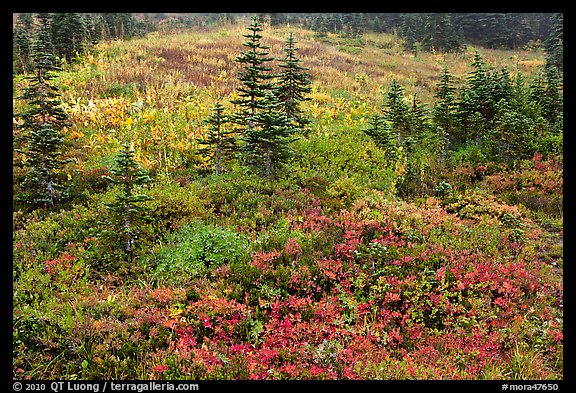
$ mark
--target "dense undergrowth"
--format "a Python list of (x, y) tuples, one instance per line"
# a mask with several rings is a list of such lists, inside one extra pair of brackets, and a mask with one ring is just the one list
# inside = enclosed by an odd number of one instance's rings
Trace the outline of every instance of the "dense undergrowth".
[[(397, 78), (405, 84), (407, 93), (430, 99), (441, 62), (437, 54), (405, 54), (391, 35), (368, 35), (362, 47), (335, 37), (318, 38), (308, 31), (296, 29), (303, 60), (315, 78), (312, 99), (304, 106), (313, 123), (295, 144), (296, 155), (286, 176), (271, 183), (235, 167), (216, 177), (196, 155), (196, 138), (206, 133), (202, 123), (214, 101), (234, 95), (236, 69), (233, 60), (241, 44), (241, 27), (225, 29), (199, 29), (175, 35), (155, 35), (130, 41), (102, 44), (78, 64), (69, 65), (59, 78), (64, 104), (73, 124), (66, 132), (68, 164), (61, 175), (73, 178), (72, 199), (61, 211), (16, 211), (13, 215), (13, 370), (15, 379), (563, 379), (563, 295), (562, 274), (563, 196), (562, 157), (538, 155), (509, 165), (473, 160), (461, 150), (445, 161), (431, 161), (419, 175), (418, 187), (409, 197), (399, 198), (401, 168), (392, 166), (363, 131), (389, 80)], [(108, 174), (116, 149), (128, 138), (132, 140), (139, 160), (156, 179), (145, 191), (151, 197), (132, 264), (125, 264), (121, 249), (114, 249), (104, 234), (109, 225), (103, 204), (112, 200), (115, 190), (101, 176)], [(486, 57), (497, 64), (514, 63), (528, 72), (543, 61), (540, 52), (483, 50)], [(445, 55), (461, 81), (468, 69), (470, 53)], [(265, 31), (273, 51), (280, 52), (284, 29)], [(23, 157), (14, 153), (15, 164)], [(21, 175), (16, 164), (14, 178)]]

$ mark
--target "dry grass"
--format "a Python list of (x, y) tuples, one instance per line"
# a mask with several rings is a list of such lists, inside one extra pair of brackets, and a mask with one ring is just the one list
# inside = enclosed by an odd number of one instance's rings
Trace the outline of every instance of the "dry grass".
[[(96, 53), (87, 56), (84, 63), (70, 67), (59, 80), (65, 87), (62, 97), (75, 125), (71, 131), (78, 135), (79, 142), (91, 147), (100, 146), (98, 151), (89, 155), (90, 159), (110, 153), (123, 138), (135, 136), (142, 145), (142, 156), (150, 159), (153, 165), (168, 166), (169, 160), (174, 166), (195, 149), (193, 138), (205, 133), (202, 122), (218, 100), (228, 109), (239, 83), (237, 77), (241, 67), (234, 60), (244, 49), (246, 25), (229, 25), (225, 27), (194, 28), (174, 33), (154, 32), (143, 38), (98, 44)], [(289, 32), (294, 33), (299, 58), (312, 76), (314, 92), (302, 108), (310, 113), (318, 132), (323, 132), (334, 125), (346, 127), (362, 127), (368, 118), (384, 103), (385, 95), (392, 80), (396, 79), (404, 88), (406, 98), (411, 99), (414, 94), (424, 103), (432, 103), (438, 77), (445, 61), (458, 83), (462, 83), (470, 68), (473, 55), (477, 49), (486, 61), (495, 67), (506, 66), (512, 71), (518, 69), (530, 76), (544, 61), (543, 53), (536, 51), (512, 51), (471, 48), (457, 54), (420, 53), (416, 55), (402, 50), (402, 42), (396, 35), (371, 33), (364, 36), (362, 44), (331, 34), (321, 36), (314, 32), (296, 27), (266, 28), (263, 32), (262, 44), (270, 46), (270, 55), (281, 59)]]
[[(459, 54), (420, 53), (416, 55), (402, 50), (402, 41), (394, 35), (370, 33), (364, 37), (364, 46), (355, 48), (354, 53), (343, 51), (347, 44), (345, 40), (330, 34), (324, 39), (307, 30), (294, 27), (268, 28), (263, 32), (263, 43), (270, 46), (271, 55), (282, 58), (285, 39), (290, 31), (294, 33), (299, 50), (298, 55), (309, 69), (315, 84), (325, 89), (332, 88), (367, 96), (379, 96), (388, 86), (393, 78), (398, 80), (404, 87), (408, 95), (417, 94), (424, 101), (431, 101), (439, 73), (445, 61), (455, 78), (461, 82), (469, 70), (474, 51), (479, 51), (488, 63), (496, 67), (505, 66), (513, 71), (518, 69), (529, 75), (544, 62), (543, 53), (535, 51), (523, 51), (491, 50), (471, 47)], [(218, 97), (226, 97), (234, 92), (239, 66), (234, 60), (243, 48), (245, 26), (237, 25), (224, 28), (196, 28), (177, 33), (154, 33), (144, 38), (123, 42), (102, 43), (95, 62), (103, 70), (103, 77), (89, 82), (86, 87), (87, 95), (94, 97), (105, 92), (108, 86), (115, 83), (121, 85), (136, 83), (143, 89), (150, 88), (157, 90), (166, 86), (184, 94), (192, 88), (208, 89)]]

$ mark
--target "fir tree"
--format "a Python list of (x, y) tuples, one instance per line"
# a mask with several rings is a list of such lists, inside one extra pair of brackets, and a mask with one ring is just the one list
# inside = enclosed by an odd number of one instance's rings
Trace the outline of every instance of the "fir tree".
[(32, 46), (32, 53), (34, 64), (34, 72), (25, 79), (30, 83), (19, 98), (27, 101), (28, 106), (23, 112), (15, 114), (16, 118), (21, 119), (21, 125), (22, 135), (15, 139), (16, 145), (22, 145), (22, 149), (15, 149), (23, 155), (28, 172), (23, 181), (24, 196), (18, 197), (26, 203), (34, 207), (52, 207), (59, 201), (65, 197), (66, 192), (64, 185), (60, 183), (56, 174), (66, 161), (60, 159), (63, 140), (61, 133), (62, 129), (68, 124), (68, 116), (61, 107), (60, 96), (56, 87), (50, 83), (55, 74), (60, 68), (51, 50), (51, 43), (47, 24), (42, 24), (36, 34)]
[(229, 131), (224, 128), (225, 124), (229, 122), (229, 118), (224, 113), (224, 108), (218, 101), (212, 110), (212, 114), (206, 121), (209, 126), (209, 132), (206, 138), (198, 141), (200, 145), (206, 146), (199, 150), (199, 154), (213, 162), (215, 170), (215, 174), (218, 175), (222, 173), (223, 165), (226, 160), (230, 158), (231, 154), (236, 150), (236, 139), (233, 135), (233, 131)]
[(326, 16), (327, 27), (328, 26), (327, 32), (331, 32), (335, 34), (340, 32), (343, 28), (344, 23), (343, 20), (343, 15), (340, 13), (327, 13)]
[(393, 164), (398, 158), (398, 146), (395, 135), (391, 131), (386, 119), (380, 114), (376, 113), (369, 118), (369, 127), (363, 130), (364, 133), (372, 138), (377, 147), (384, 151), (386, 158)]
[(418, 100), (416, 93), (413, 96), (412, 104), (410, 107), (408, 116), (410, 133), (417, 138), (419, 135), (430, 127), (428, 114), (428, 110), (424, 104)]
[(424, 24), (422, 18), (424, 17), (420, 14), (407, 13), (409, 14), (401, 14), (401, 23), (399, 31), (401, 36), (404, 40), (404, 46), (407, 50), (411, 51), (416, 54), (420, 46), (420, 42), (424, 36), (423, 31)]
[(18, 16), (17, 22), (13, 34), (13, 49), (14, 71), (17, 73), (29, 73), (32, 69), (31, 43), (32, 37), (32, 15), (27, 13), (23, 13)]
[(448, 69), (447, 64), (445, 64), (434, 96), (436, 99), (433, 109), (433, 119), (436, 125), (442, 129), (449, 137), (452, 142), (458, 139), (455, 133), (456, 120), (455, 115), (455, 88), (453, 85), (453, 78)]
[(508, 48), (515, 49), (520, 47), (535, 38), (532, 28), (528, 19), (528, 15), (520, 13), (508, 13), (505, 17), (505, 22), (508, 27), (509, 34), (506, 46)]
[(557, 67), (548, 64), (544, 67), (545, 83), (545, 87), (542, 95), (539, 99), (542, 107), (544, 116), (554, 130), (557, 132), (562, 129), (563, 111), (563, 100), (561, 92), (561, 78)]
[(396, 80), (392, 80), (389, 90), (386, 97), (386, 101), (384, 109), (384, 117), (391, 123), (392, 129), (397, 135), (399, 146), (401, 143), (403, 138), (410, 134), (411, 130), (410, 123), (409, 105), (404, 101), (404, 90)]
[(104, 41), (112, 39), (110, 28), (107, 23), (102, 14), (97, 14), (92, 18), (93, 30), (93, 42), (97, 42)]
[(426, 15), (424, 22), (424, 36), (422, 40), (424, 45), (427, 49), (431, 49), (446, 52), (455, 52), (459, 51), (462, 45), (461, 39), (457, 29), (453, 26), (450, 14), (442, 13), (432, 13)]
[(495, 48), (506, 47), (510, 34), (509, 29), (506, 23), (506, 13), (480, 13), (476, 15), (476, 25), (479, 31), (476, 35), (482, 45), (491, 48)]
[(285, 53), (285, 57), (280, 62), (279, 66), (282, 70), (278, 76), (279, 80), (277, 85), (276, 94), (281, 104), (282, 109), (290, 121), (297, 127), (302, 128), (311, 122), (303, 114), (299, 106), (300, 102), (311, 99), (305, 95), (312, 92), (310, 75), (304, 71), (309, 69), (298, 64), (302, 61), (295, 55), (298, 49), (295, 45), (292, 32), (290, 33), (284, 49)]
[(289, 160), (293, 154), (290, 144), (298, 139), (293, 136), (296, 130), (290, 123), (288, 118), (281, 108), (280, 103), (275, 95), (271, 91), (267, 91), (262, 102), (262, 111), (258, 113), (254, 116), (254, 120), (255, 126), (247, 130), (243, 139), (245, 143), (244, 150), (244, 154), (247, 164), (257, 173), (261, 176), (270, 179), (274, 179), (281, 172), (282, 168)]
[(126, 141), (115, 159), (115, 164), (110, 171), (112, 176), (102, 176), (120, 188), (119, 193), (115, 194), (113, 202), (103, 204), (108, 208), (111, 213), (111, 219), (115, 226), (117, 237), (120, 241), (127, 258), (127, 262), (132, 262), (134, 247), (136, 241), (139, 233), (138, 225), (142, 220), (144, 216), (144, 210), (143, 203), (152, 199), (152, 198), (144, 194), (136, 192), (138, 188), (153, 181), (150, 177), (134, 159), (135, 152)]
[(56, 13), (52, 15), (51, 25), (52, 35), (52, 40), (55, 50), (55, 54), (69, 62), (79, 53), (83, 53), (85, 48), (87, 33), (82, 16), (78, 13)]
[(473, 70), (467, 77), (467, 83), (460, 95), (460, 99), (458, 103), (457, 112), (458, 121), (461, 127), (465, 130), (464, 141), (474, 140), (477, 144), (485, 133), (490, 127), (490, 123), (494, 115), (494, 103), (492, 97), (493, 88), (490, 73), (480, 54), (476, 51), (472, 64)]
[(342, 30), (345, 36), (352, 38), (359, 38), (362, 36), (365, 23), (364, 14), (360, 13), (344, 13), (342, 16)]
[(254, 127), (254, 118), (257, 113), (263, 106), (263, 99), (267, 91), (271, 90), (273, 86), (271, 79), (275, 76), (270, 73), (271, 67), (266, 64), (275, 59), (269, 56), (269, 47), (262, 44), (261, 42), (263, 28), (257, 17), (253, 17), (251, 25), (247, 28), (250, 32), (243, 35), (249, 40), (242, 44), (248, 49), (235, 58), (236, 62), (243, 66), (243, 70), (239, 74), (239, 79), (242, 84), (238, 89), (239, 98), (231, 101), (234, 104), (240, 107), (233, 120), (240, 126), (240, 130), (243, 131)]
[(556, 67), (559, 71), (563, 71), (563, 13), (556, 13), (552, 15), (552, 23), (550, 32), (545, 41), (546, 57), (547, 65)]

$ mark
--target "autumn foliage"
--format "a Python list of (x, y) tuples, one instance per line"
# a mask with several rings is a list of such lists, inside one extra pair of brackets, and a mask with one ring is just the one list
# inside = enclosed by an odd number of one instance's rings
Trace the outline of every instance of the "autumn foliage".
[[(391, 161), (364, 131), (388, 84), (393, 78), (407, 87), (404, 93), (428, 100), (433, 96), (434, 77), (444, 62), (436, 53), (407, 54), (393, 35), (369, 34), (357, 53), (346, 49), (351, 42), (326, 32), (324, 38), (302, 28), (294, 28), (301, 58), (313, 77), (310, 100), (303, 101), (298, 114), (307, 114), (307, 130), (293, 144), (294, 154), (285, 173), (272, 181), (243, 170), (231, 155), (222, 173), (212, 174), (212, 162), (198, 154), (198, 141), (210, 133), (205, 121), (218, 101), (225, 111), (231, 111), (237, 85), (234, 58), (241, 48), (243, 26), (200, 28), (174, 34), (153, 33), (143, 38), (101, 44), (81, 62), (67, 66), (57, 81), (72, 125), (63, 130), (67, 163), (58, 174), (71, 180), (71, 198), (57, 210), (13, 211), (13, 378), (18, 379), (152, 379), (349, 380), (563, 379), (563, 156), (538, 153), (506, 164), (478, 158), (473, 149), (431, 157), (398, 149), (398, 161)], [(119, 147), (129, 138), (134, 158), (155, 180), (138, 188), (148, 196), (129, 264), (110, 240), (108, 209), (119, 189), (105, 182)], [(482, 50), (495, 63), (511, 62), (513, 54), (527, 73), (544, 60), (531, 51)], [(280, 55), (289, 28), (264, 29), (263, 36), (272, 54)], [(446, 54), (458, 78), (465, 78), (470, 53)], [(14, 153), (15, 182), (21, 175), (22, 154)], [(398, 192), (416, 183), (411, 195)], [(15, 76), (15, 90), (26, 82)]]

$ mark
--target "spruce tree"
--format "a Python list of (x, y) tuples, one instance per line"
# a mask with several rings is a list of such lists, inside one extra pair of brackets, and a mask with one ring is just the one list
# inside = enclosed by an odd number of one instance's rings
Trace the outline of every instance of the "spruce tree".
[(102, 176), (120, 188), (119, 193), (115, 194), (113, 202), (103, 204), (109, 209), (116, 234), (115, 238), (119, 239), (127, 258), (127, 262), (132, 262), (135, 243), (139, 234), (139, 230), (138, 226), (144, 217), (144, 210), (143, 203), (152, 199), (152, 198), (144, 194), (137, 192), (140, 187), (148, 183), (152, 182), (152, 179), (134, 158), (135, 153), (128, 142), (125, 142), (115, 159), (115, 163), (110, 172), (112, 176)]
[(477, 36), (481, 45), (491, 48), (506, 48), (510, 35), (509, 27), (506, 23), (506, 13), (480, 13), (476, 15), (476, 24), (479, 29)]
[(278, 81), (276, 90), (276, 94), (281, 104), (282, 109), (290, 121), (296, 126), (303, 129), (310, 121), (303, 114), (299, 106), (300, 102), (311, 99), (305, 95), (312, 92), (310, 75), (304, 71), (309, 69), (298, 64), (302, 61), (296, 55), (298, 48), (295, 46), (293, 34), (290, 33), (284, 49), (285, 57), (280, 60), (279, 66), (282, 70), (278, 76)]
[(556, 13), (552, 15), (552, 23), (549, 35), (548, 36), (545, 41), (546, 57), (546, 61), (547, 65), (556, 67), (559, 71), (563, 71), (563, 13)]
[(462, 39), (458, 33), (458, 31), (453, 25), (451, 15), (446, 13), (430, 13), (432, 14), (427, 14), (424, 20), (423, 36), (422, 40), (425, 48), (429, 50), (435, 50), (443, 52), (455, 52), (459, 51), (462, 45)]
[(280, 174), (283, 167), (289, 161), (293, 154), (290, 144), (298, 139), (293, 136), (296, 130), (291, 124), (288, 118), (281, 108), (280, 103), (272, 91), (267, 91), (262, 102), (262, 110), (254, 116), (254, 127), (248, 129), (245, 134), (243, 140), (245, 142), (244, 149), (244, 153), (247, 164), (257, 173), (262, 177), (272, 180)]
[(15, 138), (15, 144), (23, 146), (15, 151), (23, 154), (23, 160), (28, 170), (21, 186), (25, 193), (17, 198), (34, 207), (52, 207), (66, 196), (66, 188), (58, 179), (57, 172), (66, 162), (60, 158), (63, 139), (61, 132), (68, 124), (68, 116), (61, 107), (60, 95), (57, 87), (51, 84), (55, 72), (61, 70), (52, 52), (48, 23), (42, 23), (36, 34), (31, 48), (34, 65), (33, 73), (25, 79), (30, 83), (19, 98), (27, 101), (28, 106), (21, 112), (15, 114), (16, 119), (21, 119), (20, 127), (22, 134)]
[(363, 30), (365, 26), (365, 21), (364, 14), (360, 13), (343, 13), (342, 16), (342, 31), (344, 36), (352, 38), (362, 38)]
[(509, 31), (509, 35), (506, 46), (511, 49), (515, 49), (520, 47), (535, 38), (534, 32), (529, 20), (529, 14), (515, 13), (508, 13), (505, 18)]
[(224, 162), (229, 159), (231, 155), (236, 149), (236, 139), (233, 135), (233, 131), (224, 128), (229, 121), (229, 117), (224, 114), (224, 108), (218, 101), (212, 110), (212, 113), (206, 122), (209, 127), (209, 132), (205, 139), (198, 140), (199, 144), (205, 146), (199, 150), (199, 154), (213, 162), (215, 170), (215, 174), (218, 175), (222, 173)]
[(397, 135), (399, 146), (401, 143), (403, 138), (409, 135), (411, 131), (410, 108), (404, 99), (404, 91), (400, 84), (394, 79), (391, 83), (390, 87), (387, 93), (384, 109), (384, 116), (391, 124), (392, 129)]
[(455, 93), (456, 89), (453, 85), (453, 78), (449, 71), (447, 64), (445, 63), (438, 83), (436, 89), (435, 96), (436, 100), (433, 109), (433, 117), (434, 123), (444, 131), (448, 136), (450, 142), (453, 142), (460, 138), (456, 135), (455, 100)]
[(412, 104), (410, 107), (408, 116), (409, 122), (410, 133), (416, 138), (418, 138), (420, 134), (426, 130), (430, 127), (427, 107), (421, 102), (417, 99), (417, 94), (413, 94)]
[(326, 20), (328, 28), (327, 32), (331, 32), (335, 34), (341, 32), (344, 26), (343, 17), (342, 13), (327, 13), (326, 16)]
[(83, 53), (85, 48), (87, 33), (82, 16), (78, 13), (56, 13), (52, 15), (51, 25), (52, 35), (52, 40), (55, 50), (55, 54), (69, 62), (79, 53)]
[(472, 64), (473, 70), (467, 75), (467, 82), (461, 93), (457, 108), (457, 113), (458, 121), (465, 134), (463, 141), (473, 141), (478, 143), (486, 131), (490, 129), (490, 124), (495, 112), (495, 103), (492, 99), (493, 86), (490, 72), (480, 54), (477, 51), (474, 56)]
[(405, 14), (401, 14), (401, 22), (399, 30), (400, 35), (404, 40), (404, 46), (407, 50), (412, 51), (416, 55), (422, 39), (424, 35), (423, 32), (423, 28), (424, 24), (422, 18), (424, 17), (420, 14), (409, 13)]
[(550, 64), (548, 64), (544, 67), (545, 79), (545, 86), (543, 95), (540, 100), (543, 110), (544, 117), (546, 118), (551, 126), (551, 128), (557, 132), (563, 128), (562, 124), (563, 118), (563, 99), (561, 91), (561, 78), (557, 67)]
[(249, 32), (242, 35), (249, 40), (242, 44), (248, 49), (236, 57), (235, 61), (241, 65), (243, 69), (239, 74), (239, 79), (242, 85), (238, 89), (238, 98), (230, 102), (240, 107), (233, 119), (239, 126), (241, 132), (250, 129), (254, 127), (254, 118), (257, 113), (263, 106), (263, 101), (266, 91), (273, 89), (273, 84), (271, 80), (274, 76), (271, 72), (271, 67), (267, 64), (275, 59), (269, 56), (269, 47), (264, 45), (260, 42), (262, 38), (261, 32), (263, 31), (262, 25), (256, 16), (253, 16), (252, 22), (248, 28)]
[(27, 13), (23, 13), (18, 16), (18, 19), (16, 25), (13, 31), (13, 49), (14, 71), (17, 73), (27, 73), (31, 71), (33, 67), (32, 66), (31, 43), (32, 37), (32, 15)]
[(390, 127), (383, 115), (376, 113), (370, 117), (368, 124), (368, 128), (363, 130), (364, 133), (372, 138), (377, 147), (384, 151), (385, 156), (392, 165), (398, 159), (398, 146), (395, 135), (391, 132)]

